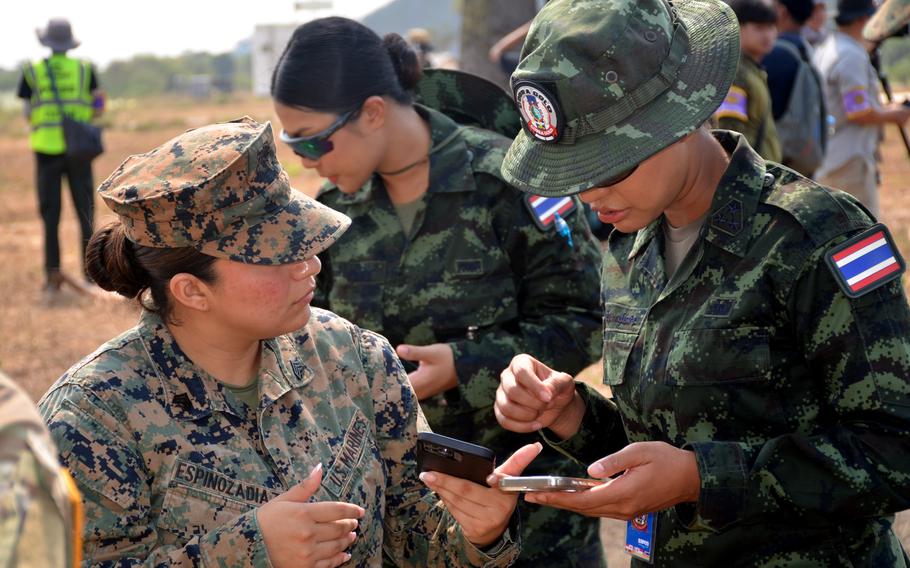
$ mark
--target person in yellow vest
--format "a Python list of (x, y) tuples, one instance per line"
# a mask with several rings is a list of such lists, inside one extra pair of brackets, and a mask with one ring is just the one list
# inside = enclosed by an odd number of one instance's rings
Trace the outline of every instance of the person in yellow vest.
[[(45, 290), (52, 293), (59, 289), (64, 279), (60, 271), (60, 253), (58, 230), (61, 211), (61, 178), (66, 175), (81, 228), (83, 257), (87, 243), (93, 232), (94, 204), (94, 186), (90, 161), (77, 160), (67, 156), (61, 120), (61, 103), (64, 112), (74, 120), (87, 123), (104, 111), (104, 97), (99, 87), (96, 71), (91, 63), (67, 56), (67, 51), (80, 45), (73, 36), (70, 24), (66, 19), (51, 19), (45, 29), (37, 31), (39, 41), (53, 51), (48, 58), (37, 60), (24, 66), (18, 89), (18, 97), (25, 101), (25, 113), (31, 126), (30, 144), (36, 158), (36, 181), (40, 211), (44, 226), (44, 263), (46, 278)], [(60, 104), (54, 94), (49, 66), (58, 91)]]
[(23, 568), (67, 568), (79, 566), (82, 550), (82, 503), (80, 495), (67, 470), (61, 467), (57, 459), (57, 452), (45, 425), (30, 398), (8, 377), (0, 371), (0, 566)]

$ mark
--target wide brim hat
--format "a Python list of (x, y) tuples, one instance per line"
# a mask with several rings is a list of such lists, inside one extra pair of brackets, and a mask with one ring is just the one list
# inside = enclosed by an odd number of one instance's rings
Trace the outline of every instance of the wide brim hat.
[(58, 18), (50, 20), (45, 28), (35, 30), (41, 44), (52, 49), (54, 51), (66, 51), (78, 47), (81, 43), (74, 38), (70, 24), (67, 20)]
[(501, 87), (486, 79), (464, 71), (447, 69), (430, 68), (423, 70), (422, 76), (414, 89), (416, 102), (437, 110), (463, 125), (475, 125), (501, 134), (509, 138), (514, 138), (521, 129), (521, 119), (510, 94)]
[[(740, 53), (738, 20), (732, 10), (721, 0), (678, 0), (669, 4), (679, 27), (688, 38), (688, 45), (679, 65), (666, 82), (671, 84), (643, 105), (629, 96), (622, 106), (635, 105), (634, 109), (616, 109), (628, 115), (603, 125), (603, 115), (609, 116), (612, 108), (600, 109), (598, 115), (580, 113), (564, 117), (565, 126), (585, 133), (570, 140), (543, 141), (528, 131), (527, 125), (514, 140), (503, 161), (502, 172), (509, 183), (524, 191), (543, 196), (571, 195), (591, 188), (630, 169), (695, 130), (711, 117), (726, 96), (736, 74)], [(546, 34), (571, 25), (575, 12), (564, 10), (551, 1), (537, 16), (525, 44), (526, 49), (533, 33)], [(524, 65), (532, 76), (541, 70), (532, 67), (540, 63), (523, 51), (521, 62), (512, 77), (513, 89), (522, 87)], [(610, 71), (592, 65), (580, 72), (605, 78), (602, 89), (609, 90)], [(615, 2), (605, 3), (599, 12), (619, 12)], [(625, 11), (637, 9), (637, 2), (629, 0)], [(588, 30), (579, 30), (577, 41), (582, 42)], [(578, 64), (566, 61), (565, 66), (570, 70)], [(534, 95), (547, 94), (530, 89)], [(634, 67), (635, 60), (625, 64)]]
[(910, 0), (886, 0), (878, 9), (872, 17), (870, 21), (864, 26), (863, 33), (864, 38), (870, 41), (876, 42), (880, 42), (896, 34), (902, 27), (906, 27), (910, 21)]
[(100, 186), (98, 191), (105, 203), (120, 217), (129, 240), (139, 245), (158, 248), (192, 247), (206, 255), (249, 264), (272, 265), (299, 262), (323, 252), (342, 235), (352, 222), (348, 217), (291, 188), (288, 177), (277, 160), (271, 126), (245, 117), (234, 121), (210, 125), (188, 131), (148, 152), (128, 157)]

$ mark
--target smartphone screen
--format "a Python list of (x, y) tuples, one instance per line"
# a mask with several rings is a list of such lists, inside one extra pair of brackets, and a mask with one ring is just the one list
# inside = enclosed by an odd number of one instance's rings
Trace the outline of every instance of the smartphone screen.
[(605, 483), (596, 479), (555, 476), (519, 476), (517, 477), (507, 477), (500, 480), (499, 487), (502, 491), (517, 492), (550, 492), (554, 491), (569, 492), (584, 491)]

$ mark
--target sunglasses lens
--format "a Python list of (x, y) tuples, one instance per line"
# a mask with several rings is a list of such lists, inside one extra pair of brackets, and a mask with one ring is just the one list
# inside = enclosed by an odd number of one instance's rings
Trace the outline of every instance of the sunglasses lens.
[(331, 141), (327, 139), (315, 139), (296, 142), (290, 144), (296, 154), (307, 159), (316, 160), (320, 158), (333, 149), (333, 145)]
[(637, 169), (638, 165), (631, 168), (598, 183), (593, 187), (606, 187), (614, 185), (624, 180), (632, 175)]

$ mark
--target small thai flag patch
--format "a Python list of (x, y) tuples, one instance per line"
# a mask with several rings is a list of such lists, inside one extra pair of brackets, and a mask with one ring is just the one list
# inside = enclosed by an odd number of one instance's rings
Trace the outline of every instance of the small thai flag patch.
[(559, 214), (562, 218), (566, 218), (570, 214), (576, 209), (576, 202), (571, 196), (555, 197), (547, 197), (532, 195), (526, 195), (524, 199), (527, 206), (535, 223), (540, 229), (545, 231), (552, 227), (555, 219), (555, 215)]
[(881, 224), (877, 224), (868, 230), (831, 250), (825, 255), (828, 264), (845, 294), (852, 298), (861, 296), (899, 277), (905, 271), (905, 264), (887, 228)]

